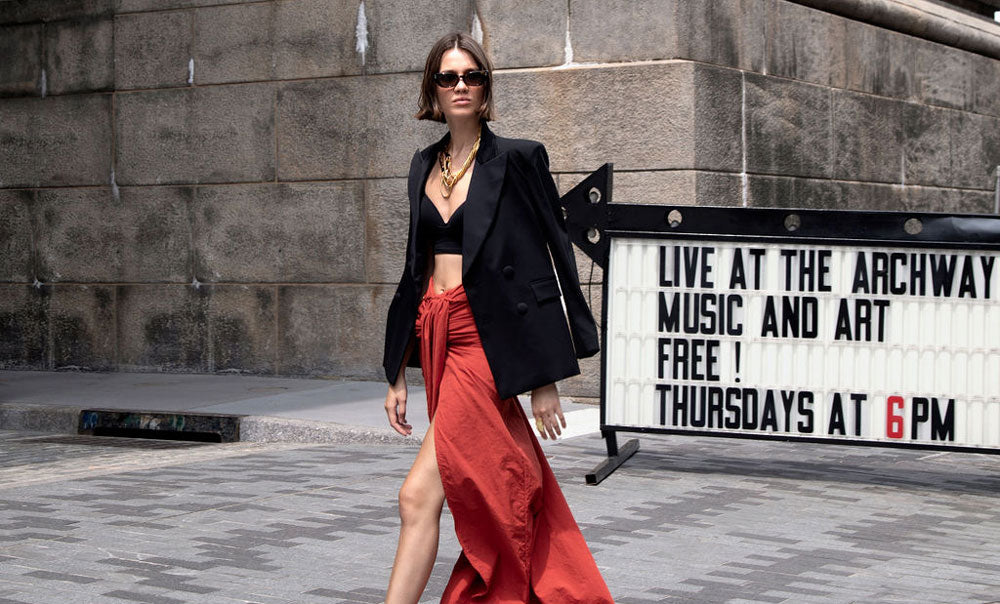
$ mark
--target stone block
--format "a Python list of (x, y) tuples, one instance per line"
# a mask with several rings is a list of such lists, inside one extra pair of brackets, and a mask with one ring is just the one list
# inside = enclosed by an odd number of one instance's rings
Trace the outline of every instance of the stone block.
[(332, 183), (279, 185), (259, 184), (200, 188), (192, 205), (192, 236), (195, 253), (196, 278), (203, 282), (359, 282), (364, 280), (364, 214), (363, 183), (358, 180)]
[(465, 0), (390, 0), (365, 3), (368, 45), (364, 60), (364, 72), (369, 73), (422, 72), (431, 46), (439, 37), (454, 31), (470, 32), (472, 21), (472, 3)]
[(915, 47), (921, 41), (916, 38), (874, 26), (846, 19), (846, 86), (850, 89), (907, 100), (916, 100), (918, 97), (915, 80)]
[(501, 117), (495, 129), (500, 135), (541, 140), (548, 150), (551, 168), (556, 171), (591, 171), (608, 161), (613, 161), (618, 170), (649, 170), (692, 167), (698, 146), (710, 146), (729, 143), (715, 140), (699, 140), (696, 136), (694, 66), (689, 63), (660, 63), (609, 67), (585, 67), (545, 71), (505, 72), (497, 75), (497, 108)]
[[(26, 0), (0, 2), (0, 24), (42, 21), (49, 22), (62, 20), (110, 17), (114, 14), (117, 0)], [(157, 0), (148, 0), (153, 4)]]
[(971, 63), (969, 59), (971, 53), (944, 45), (924, 40), (916, 39), (912, 41), (914, 69), (914, 87), (918, 101), (931, 105), (963, 109), (972, 104), (971, 77)]
[(0, 100), (0, 114), (4, 115), (0, 123), (0, 187), (23, 187), (89, 185), (100, 185), (109, 183), (111, 163), (111, 95), (95, 94)]
[(1000, 60), (970, 53), (971, 75), (970, 73), (972, 98), (969, 110), (979, 113), (1000, 117)]
[(189, 235), (187, 201), (192, 194), (190, 189), (157, 187), (139, 189), (123, 188), (119, 200), (115, 200), (108, 189), (45, 189), (38, 191), (35, 210), (38, 279), (43, 281), (112, 282), (171, 281), (186, 282), (190, 280)]
[(706, 170), (740, 171), (742, 167), (742, 115), (741, 98), (743, 85), (740, 73), (730, 70), (695, 64), (692, 73), (694, 96), (694, 162), (690, 167)]
[(26, 190), (0, 190), (0, 282), (32, 282), (34, 277), (33, 256), (34, 258), (31, 211), (34, 201), (34, 192)]
[(193, 286), (189, 284), (116, 285), (118, 350), (119, 370), (128, 371), (173, 372), (208, 372), (210, 367), (208, 313), (211, 286)]
[(766, 74), (796, 79), (841, 88), (845, 87), (847, 66), (845, 52), (846, 30), (846, 19), (832, 14), (783, 0), (768, 0), (767, 17), (767, 47)]
[(113, 286), (93, 285), (57, 284), (52, 287), (49, 314), (52, 336), (52, 369), (82, 369), (102, 371), (114, 371), (115, 347), (115, 303)]
[(189, 61), (192, 57), (192, 16), (190, 12), (170, 11), (122, 15), (116, 16), (114, 36), (115, 58), (115, 85), (118, 90), (141, 88), (184, 86), (188, 84), (189, 74)]
[(409, 225), (409, 204), (406, 179), (374, 179), (365, 182), (365, 230), (366, 234), (365, 251), (366, 280), (371, 283), (397, 284), (403, 272)]
[(213, 183), (273, 180), (275, 171), (274, 130), (274, 93), (271, 83), (262, 83), (117, 94), (115, 117), (116, 123), (116, 179), (119, 184)]
[(902, 106), (903, 142), (905, 158), (905, 184), (946, 185), (951, 182), (951, 135), (949, 131), (951, 111), (927, 106), (907, 103)]
[(382, 364), (385, 322), (389, 304), (395, 288), (388, 285), (326, 286), (306, 286), (288, 285), (279, 287), (278, 322), (279, 344), (279, 375), (305, 375), (319, 377), (351, 377), (357, 379), (385, 379)]
[(361, 56), (356, 50), (356, 32), (358, 4), (346, 2), (330, 2), (326, 0), (299, 0), (294, 2), (279, 2), (276, 8), (274, 61), (277, 78), (288, 79), (360, 74), (362, 66)]
[(108, 216), (109, 222), (118, 222), (123, 244), (121, 251), (121, 280), (129, 282), (174, 282), (189, 283), (192, 278), (192, 251), (191, 246), (189, 208), (195, 193), (192, 187), (121, 187), (121, 207), (116, 216)]
[(994, 190), (996, 186), (996, 171), (1000, 165), (1000, 118), (968, 112), (950, 111), (948, 115), (948, 129), (951, 139), (950, 148), (951, 152), (950, 175), (948, 182), (949, 186)]
[(209, 286), (212, 293), (208, 303), (209, 350), (210, 372), (251, 374), (274, 374), (277, 355), (277, 291), (275, 287), (248, 285), (217, 285)]
[(125, 241), (119, 216), (123, 209), (122, 203), (113, 199), (108, 188), (76, 188), (72, 189), (44, 189), (37, 192), (33, 211), (36, 228), (35, 238), (37, 250), (37, 278), (44, 282), (76, 281), (91, 282), (117, 282), (123, 273)]
[(602, 62), (669, 59), (677, 56), (677, 31), (675, 25), (677, 17), (677, 0), (652, 0), (644, 2), (636, 2), (629, 0), (571, 0), (569, 22), (573, 62)]
[(406, 177), (414, 151), (431, 143), (444, 134), (444, 125), (429, 121), (417, 121), (412, 116), (416, 111), (420, 80), (420, 74), (393, 74), (381, 76), (348, 77), (317, 81), (289, 83), (278, 90), (278, 144), (279, 176), (281, 180), (376, 177)]
[(49, 328), (49, 300), (51, 296), (51, 286), (45, 285), (39, 287), (17, 284), (0, 284), (0, 370), (38, 370), (49, 369), (50, 340), (48, 336)]
[(220, 5), (245, 3), (247, 0), (114, 0), (116, 7), (116, 12), (121, 13), (139, 12), (183, 8), (189, 8)]
[(903, 192), (903, 197), (905, 209), (917, 212), (938, 212), (968, 214), (994, 214), (994, 191), (978, 191), (966, 189), (950, 189), (934, 187), (908, 186)]
[(483, 33), (483, 44), (496, 68), (509, 68), (556, 65), (564, 63), (568, 21), (567, 2), (563, 0), (482, 0), (477, 3), (478, 14), (481, 21)]
[(0, 56), (8, 59), (0, 62), (0, 96), (23, 96), (40, 94), (41, 88), (42, 66), (42, 25), (13, 25), (0, 27)]
[(195, 83), (200, 84), (268, 80), (275, 77), (274, 41), (277, 6), (271, 3), (258, 3), (211, 7), (194, 11), (194, 34), (192, 54), (195, 66)]
[[(763, 71), (765, 58), (765, 25), (768, 9), (767, 0), (714, 0), (710, 2), (694, 2), (683, 0), (676, 3), (675, 30), (676, 48), (673, 56), (707, 63), (759, 72)], [(629, 30), (625, 29), (621, 36), (629, 36)], [(633, 3), (641, 6), (645, 3)]]
[(748, 172), (803, 176), (829, 176), (831, 172), (831, 145), (830, 92), (827, 88), (776, 78), (746, 73), (745, 77), (746, 111), (746, 162)]
[(832, 180), (750, 175), (749, 180), (749, 206), (757, 207), (898, 211), (906, 209), (903, 197), (903, 187), (896, 185), (836, 181)]
[(110, 19), (89, 21), (60, 21), (46, 27), (46, 53), (45, 65), (47, 77), (47, 86), (49, 94), (60, 94), (79, 91), (101, 91), (114, 89), (114, 22)]
[(846, 180), (893, 182), (904, 183), (904, 161), (902, 139), (902, 102), (863, 94), (834, 90), (831, 94), (831, 103), (833, 141), (833, 177)]

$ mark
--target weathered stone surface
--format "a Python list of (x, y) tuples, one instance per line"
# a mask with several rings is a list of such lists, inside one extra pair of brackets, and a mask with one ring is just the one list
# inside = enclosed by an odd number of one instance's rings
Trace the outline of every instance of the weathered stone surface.
[(947, 185), (951, 180), (951, 136), (949, 132), (949, 110), (909, 103), (902, 105), (903, 140), (905, 157), (905, 184), (922, 184)]
[(894, 211), (906, 209), (903, 194), (903, 187), (896, 185), (847, 182), (822, 179), (817, 179), (751, 175), (749, 179), (749, 205), (755, 207), (869, 210), (885, 210)]
[(116, 181), (121, 184), (212, 183), (274, 180), (274, 130), (273, 89), (271, 83), (260, 83), (118, 94), (116, 98)]
[(483, 44), (497, 68), (504, 68), (558, 65), (564, 62), (568, 22), (567, 2), (563, 0), (482, 0), (476, 4), (484, 35)]
[(471, 31), (473, 3), (463, 0), (390, 0), (381, 2), (365, 2), (368, 45), (365, 55), (364, 72), (369, 73), (378, 73), (412, 71), (422, 72), (428, 52), (438, 38), (452, 31)]
[(972, 100), (968, 110), (1000, 117), (1000, 60), (990, 58), (970, 53), (971, 75), (970, 73)]
[(129, 282), (190, 282), (192, 277), (189, 209), (195, 189), (188, 187), (121, 187), (122, 209), (108, 221), (120, 224), (123, 246), (121, 253), (121, 280)]
[(210, 368), (208, 310), (211, 287), (207, 285), (196, 287), (188, 284), (116, 285), (118, 349), (119, 371), (207, 372)]
[(829, 176), (831, 172), (830, 156), (831, 148), (830, 92), (827, 88), (753, 74), (745, 74), (746, 98), (746, 143), (747, 169), (750, 172), (805, 176)]
[(0, 57), (6, 57), (5, 61), (0, 61), (0, 95), (9, 96), (40, 95), (42, 64), (42, 27), (38, 25), (15, 25), (0, 27)]
[(116, 12), (120, 13), (139, 12), (170, 9), (181, 8), (186, 8), (232, 4), (240, 4), (245, 2), (245, 0), (113, 0), (116, 5)]
[(602, 62), (675, 58), (677, 50), (677, 33), (675, 27), (677, 0), (652, 0), (640, 3), (629, 0), (570, 0), (570, 36), (574, 62)]
[(247, 285), (212, 285), (207, 311), (209, 333), (208, 340), (210, 365), (207, 371), (218, 372), (256, 374), (274, 374), (277, 352), (277, 291), (275, 287)]
[(52, 335), (52, 369), (83, 369), (105, 371), (114, 370), (115, 349), (114, 286), (59, 284), (53, 286), (49, 313)]
[(845, 20), (845, 33), (846, 85), (849, 89), (902, 99), (915, 99), (914, 76), (915, 68), (913, 47), (915, 43), (914, 38), (878, 27), (851, 20)]
[(119, 280), (123, 272), (125, 240), (119, 215), (124, 208), (122, 203), (113, 199), (107, 188), (76, 188), (72, 189), (44, 189), (37, 192), (33, 211), (36, 228), (35, 238), (37, 250), (37, 278), (44, 282), (74, 281), (93, 282), (110, 282)]
[(767, 74), (808, 81), (840, 88), (846, 84), (846, 69), (845, 49), (846, 31), (844, 18), (783, 0), (768, 0), (767, 33)]
[(962, 109), (971, 104), (972, 95), (971, 88), (971, 63), (969, 58), (972, 53), (925, 40), (914, 39), (912, 43), (914, 62), (914, 87), (919, 101), (932, 105)]
[(834, 90), (832, 94), (833, 174), (835, 178), (847, 180), (893, 182), (900, 183), (904, 181), (904, 161), (902, 141), (902, 102), (868, 95)]
[(283, 180), (407, 176), (410, 162), (414, 151), (429, 144), (444, 134), (444, 126), (435, 122), (414, 120), (412, 116), (416, 112), (420, 78), (419, 74), (393, 74), (382, 76), (346, 77), (327, 80), (286, 84), (278, 91), (278, 128), (279, 178)]
[[(685, 170), (667, 170), (665, 171), (634, 171), (614, 173), (612, 197), (614, 203), (644, 204), (668, 206), (698, 205), (719, 206), (736, 206), (742, 204), (740, 174)], [(559, 189), (563, 195), (590, 173), (565, 173), (559, 175)]]
[(948, 115), (948, 128), (951, 139), (950, 149), (951, 154), (949, 186), (964, 187), (993, 190), (996, 185), (996, 171), (1000, 163), (1000, 119), (968, 112), (950, 111)]
[[(741, 75), (736, 71), (695, 64), (692, 75), (694, 95), (694, 161), (690, 167), (698, 169), (738, 171), (742, 169), (742, 111), (741, 104), (742, 86)], [(660, 144), (670, 144), (665, 141)]]
[[(663, 63), (609, 67), (577, 68), (549, 71), (509, 72), (498, 74), (496, 88), (500, 118), (495, 130), (504, 136), (541, 140), (548, 150), (551, 169), (558, 171), (590, 171), (611, 160), (619, 170), (645, 170), (692, 167), (698, 146), (727, 145), (729, 141), (703, 140), (696, 138), (693, 77), (695, 67), (688, 63)], [(608, 90), (616, 91), (615, 95), (607, 95)]]
[[(765, 54), (765, 23), (767, 16), (767, 0), (714, 0), (710, 2), (694, 2), (682, 0), (676, 3), (676, 15), (674, 20), (676, 48), (672, 56), (759, 72), (764, 68)], [(619, 33), (624, 37), (630, 35), (630, 27)], [(632, 3), (639, 7), (645, 7), (645, 3)]]
[(397, 284), (403, 272), (409, 225), (409, 201), (407, 197), (407, 179), (374, 179), (365, 182), (365, 230), (366, 234), (365, 255), (366, 280), (371, 283)]
[(0, 187), (24, 187), (108, 184), (111, 162), (111, 96), (104, 94), (34, 98), (0, 99), (0, 114), (4, 115), (0, 123)]
[(49, 326), (49, 302), (52, 286), (44, 285), (36, 288), (30, 285), (10, 284), (0, 284), (0, 369), (49, 369), (49, 359), (50, 341), (48, 336)]
[(25, 190), (0, 191), (0, 282), (31, 282), (34, 276), (33, 259), (34, 252), (33, 247), (32, 224), (30, 212), (34, 201), (34, 192)]
[(279, 2), (276, 7), (274, 63), (277, 77), (283, 79), (331, 76), (361, 73), (361, 55), (356, 52), (356, 27), (358, 4), (347, 2), (330, 2), (326, 0), (299, 0), (295, 2)]
[(114, 43), (115, 47), (115, 84), (117, 89), (181, 86), (188, 84), (189, 62), (192, 56), (191, 12), (168, 11), (116, 16), (115, 21)]
[(298, 286), (279, 286), (278, 322), (279, 342), (279, 373), (283, 375), (303, 375), (332, 377), (351, 376), (357, 378), (384, 379), (384, 371), (381, 366), (384, 343), (385, 318), (394, 290), (394, 286)]
[(995, 215), (994, 206), (995, 200), (993, 191), (977, 191), (965, 189), (950, 189), (933, 187), (913, 186), (907, 186), (903, 192), (904, 204), (907, 210), (923, 212), (943, 212), (952, 213), (991, 214)]
[(92, 21), (60, 21), (46, 27), (46, 54), (45, 63), (48, 93), (57, 94), (80, 91), (114, 90), (114, 23), (110, 18)]
[(194, 11), (194, 39), (192, 54), (195, 61), (195, 82), (199, 84), (264, 80), (274, 78), (276, 69), (274, 53), (274, 41), (277, 6), (271, 3), (260, 3), (212, 7)]
[(0, 2), (0, 24), (9, 23), (21, 23), (35, 21), (44, 21), (49, 22), (64, 19), (81, 19), (95, 17), (110, 17), (114, 14), (116, 0), (24, 0)]
[(211, 187), (200, 187), (192, 206), (192, 236), (196, 257), (196, 278), (204, 282), (359, 282), (364, 280), (364, 246), (363, 183), (358, 180), (332, 183), (283, 185), (263, 184)]

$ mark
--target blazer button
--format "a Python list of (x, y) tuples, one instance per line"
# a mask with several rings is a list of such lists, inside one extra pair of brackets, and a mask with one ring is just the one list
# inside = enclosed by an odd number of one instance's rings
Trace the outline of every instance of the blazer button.
[(516, 308), (517, 312), (522, 315), (526, 314), (528, 310), (528, 306), (525, 302), (521, 302), (517, 303)]
[(502, 268), (502, 272), (504, 276), (508, 279), (513, 279), (515, 272), (512, 266), (508, 265)]

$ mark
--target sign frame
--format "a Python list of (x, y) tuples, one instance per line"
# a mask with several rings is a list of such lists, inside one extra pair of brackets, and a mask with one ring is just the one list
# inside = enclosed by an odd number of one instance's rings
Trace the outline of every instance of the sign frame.
[(638, 439), (630, 439), (619, 447), (616, 433), (630, 432), (847, 445), (940, 450), (1000, 455), (1000, 448), (994, 448), (901, 441), (875, 441), (763, 432), (712, 432), (686, 428), (620, 425), (607, 423), (608, 335), (609, 285), (608, 270), (611, 241), (616, 238), (653, 239), (666, 242), (711, 241), (742, 243), (803, 245), (828, 245), (835, 247), (863, 246), (975, 250), (1000, 252), (1000, 216), (981, 214), (960, 215), (924, 212), (694, 206), (667, 206), (611, 203), (613, 165), (607, 162), (561, 198), (570, 239), (603, 270), (600, 336), (602, 355), (600, 375), (600, 430), (607, 447), (607, 458), (586, 475), (586, 484), (598, 484), (639, 449)]

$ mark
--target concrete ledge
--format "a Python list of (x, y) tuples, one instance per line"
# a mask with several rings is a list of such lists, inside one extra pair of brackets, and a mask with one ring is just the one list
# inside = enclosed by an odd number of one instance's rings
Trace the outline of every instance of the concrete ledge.
[(390, 445), (420, 445), (423, 438), (415, 434), (405, 437), (390, 429), (385, 429), (328, 422), (264, 416), (243, 416), (240, 423), (240, 440), (247, 442), (295, 442), (344, 443)]
[(0, 403), (0, 429), (11, 430), (61, 433), (66, 434), (77, 433), (81, 407), (45, 405), (45, 404), (11, 403)]

